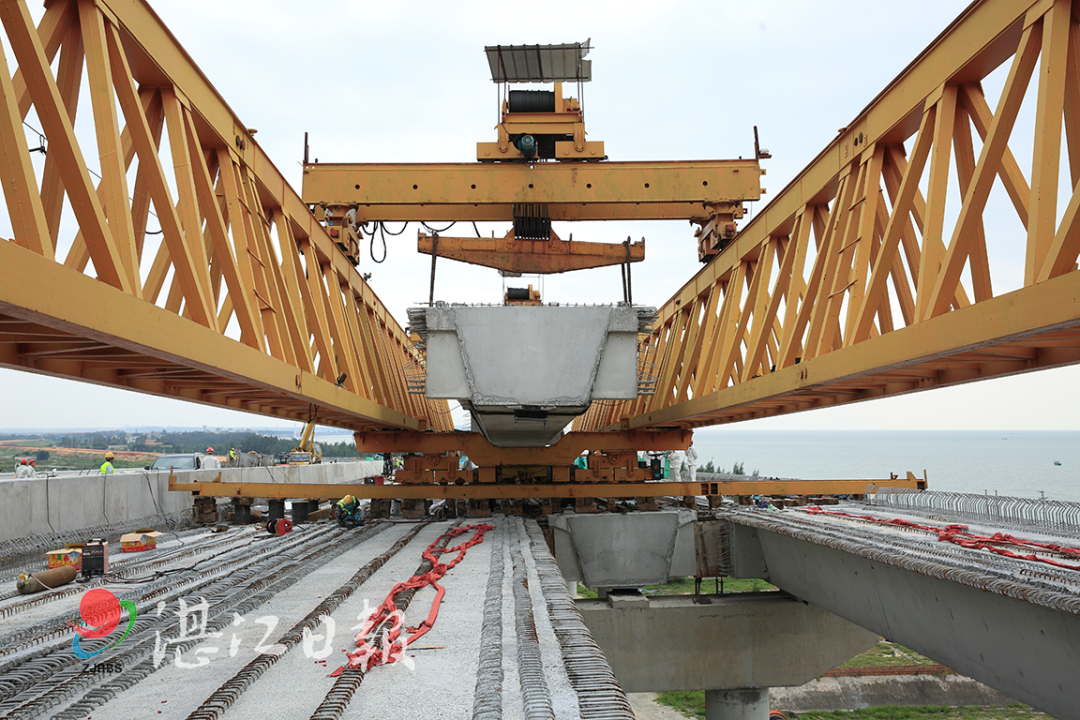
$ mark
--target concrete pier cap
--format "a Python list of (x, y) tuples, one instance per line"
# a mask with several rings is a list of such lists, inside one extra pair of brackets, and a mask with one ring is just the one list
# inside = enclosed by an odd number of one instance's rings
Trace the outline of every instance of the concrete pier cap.
[(493, 444), (503, 447), (530, 447), (555, 443), (566, 425), (586, 410), (593, 399), (628, 400), (638, 397), (638, 333), (646, 331), (656, 317), (656, 308), (624, 305), (572, 306), (472, 306), (437, 303), (435, 307), (409, 308), (410, 329), (421, 337), (426, 351), (425, 397), (457, 400), (472, 413), (473, 427), (481, 431)]

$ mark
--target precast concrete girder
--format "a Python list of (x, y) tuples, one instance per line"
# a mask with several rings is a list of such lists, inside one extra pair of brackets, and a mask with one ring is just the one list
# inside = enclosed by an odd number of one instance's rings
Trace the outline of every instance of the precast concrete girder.
[(1080, 604), (1075, 599), (1056, 595), (1019, 574), (1013, 581), (974, 568), (933, 567), (898, 548), (891, 551), (857, 542), (832, 539), (826, 544), (811, 533), (787, 529), (782, 524), (743, 516), (731, 525), (731, 551), (736, 577), (763, 577), (792, 595), (912, 649), (1061, 720), (1080, 719), (1076, 701), (1076, 668), (1080, 666)]
[(638, 335), (647, 329), (654, 316), (653, 308), (626, 306), (506, 306), (488, 307), (440, 306), (409, 309), (410, 327), (421, 339), (426, 349), (425, 396), (430, 400), (455, 399), (470, 412), (474, 424), (492, 444), (502, 447), (532, 447), (553, 444), (562, 434), (563, 427), (587, 409), (592, 400), (635, 399), (639, 393)]

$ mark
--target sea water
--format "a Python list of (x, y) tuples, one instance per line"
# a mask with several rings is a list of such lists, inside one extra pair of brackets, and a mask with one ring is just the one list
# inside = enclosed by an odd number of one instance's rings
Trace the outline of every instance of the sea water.
[(699, 469), (711, 460), (723, 471), (731, 471), (733, 463), (743, 463), (746, 475), (757, 470), (761, 476), (804, 479), (867, 479), (886, 485), (891, 472), (903, 478), (909, 470), (921, 478), (925, 469), (929, 488), (934, 490), (1036, 498), (1044, 495), (1050, 499), (1080, 502), (1080, 431), (898, 431), (780, 430), (760, 431), (721, 427), (696, 430), (694, 437), (699, 456)]

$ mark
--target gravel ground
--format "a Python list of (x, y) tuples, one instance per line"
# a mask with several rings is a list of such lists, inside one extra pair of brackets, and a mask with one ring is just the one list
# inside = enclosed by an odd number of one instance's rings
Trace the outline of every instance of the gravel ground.
[(686, 716), (670, 707), (656, 703), (657, 693), (634, 693), (626, 695), (630, 701), (637, 720), (686, 720)]

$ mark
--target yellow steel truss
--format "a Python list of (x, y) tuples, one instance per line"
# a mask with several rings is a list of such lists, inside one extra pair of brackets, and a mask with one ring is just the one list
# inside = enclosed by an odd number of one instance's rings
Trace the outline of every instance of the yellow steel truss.
[[(532, 498), (621, 498), (675, 496), (766, 495), (780, 497), (796, 495), (861, 494), (882, 480), (764, 480), (704, 482), (600, 482), (546, 484), (509, 484), (505, 483), (388, 485), (350, 483), (344, 484), (179, 482), (175, 475), (169, 475), (169, 489), (211, 497), (238, 497), (336, 499), (348, 494), (361, 498), (400, 499), (509, 499)], [(895, 479), (888, 481), (890, 487), (925, 489), (925, 481)]]
[[(406, 393), (402, 369), (411, 361), (408, 338), (300, 198), (148, 6), (141, 1), (52, 0), (37, 28), (24, 1), (2, 0), (0, 15), (14, 58), (0, 57), (0, 176), (15, 237), (0, 244), (0, 264), (6, 271), (0, 287), (0, 365), (305, 421), (311, 404), (320, 405), (320, 421), (354, 429), (452, 429), (446, 404)], [(32, 107), (49, 143), (40, 187), (21, 126)], [(80, 143), (72, 127), (85, 74), (97, 147)], [(79, 229), (73, 238), (61, 236), (65, 197)], [(160, 224), (161, 242), (155, 246), (147, 239), (150, 208)], [(100, 183), (91, 179), (88, 158), (101, 168)], [(176, 174), (170, 181), (164, 169), (170, 160)], [(171, 157), (161, 157), (165, 135)], [(134, 184), (127, 182), (134, 163)]]
[[(666, 303), (647, 346), (655, 355), (656, 392), (632, 402), (596, 404), (577, 426), (584, 430), (692, 427), (795, 411), (1080, 362), (1079, 194), (1059, 186), (1058, 168), (1066, 158), (1073, 187), (1080, 179), (1080, 27), (1072, 0), (984, 0), (974, 3), (711, 262)], [(37, 28), (24, 2), (0, 0), (0, 16), (11, 53), (0, 53), (0, 176), (14, 237), (0, 245), (0, 365), (306, 421), (310, 404), (320, 405), (320, 420), (357, 431), (451, 429), (446, 406), (406, 392), (403, 369), (415, 361), (404, 333), (327, 232), (148, 6), (139, 0), (51, 0)], [(515, 166), (366, 166), (363, 178), (345, 166), (306, 166), (312, 196), (335, 207), (371, 206), (357, 220), (510, 219), (514, 203), (547, 203), (554, 219), (712, 216), (734, 211), (701, 203), (757, 196), (756, 161), (698, 164), (544, 164), (527, 180), (514, 181)], [(995, 295), (985, 213), (991, 187), (1000, 180), (1025, 231), (1023, 287)], [(32, 108), (50, 145), (39, 179), (21, 125)], [(1021, 130), (1035, 137), (1031, 171), (1026, 177), (1008, 143)], [(81, 145), (72, 124), (86, 86), (94, 140)], [(1002, 64), (1009, 69), (1000, 98), (991, 108), (980, 82)], [(1016, 128), (1024, 94), (1033, 96), (1034, 126)], [(962, 194), (955, 220), (945, 207), (952, 178)], [(700, 174), (726, 190), (702, 195)], [(64, 213), (72, 213), (78, 232), (65, 233)], [(149, 231), (151, 211), (160, 225), (160, 243)], [(87, 159), (102, 170), (96, 182)]]
[[(1080, 27), (1072, 0), (986, 0), (974, 3), (837, 137), (803, 172), (739, 233), (737, 240), (663, 305), (650, 342), (659, 359), (656, 394), (630, 402), (595, 404), (574, 429), (643, 428), (660, 425), (703, 426), (779, 414), (1080, 362), (1080, 273), (1076, 272), (1080, 241), (1080, 192)], [(984, 221), (990, 189), (1000, 179), (1027, 234), (1014, 240), (1025, 256), (1023, 287), (994, 295)], [(1035, 136), (1030, 185), (1010, 150), (1008, 141), (1022, 132)], [(1008, 74), (995, 109), (983, 95), (981, 80), (1007, 62)], [(1058, 222), (1058, 171), (1066, 152), (1073, 190)], [(1033, 82), (1034, 127), (1016, 128), (1019, 106)], [(950, 178), (954, 176), (961, 193), (958, 216), (949, 228), (945, 210)]]

